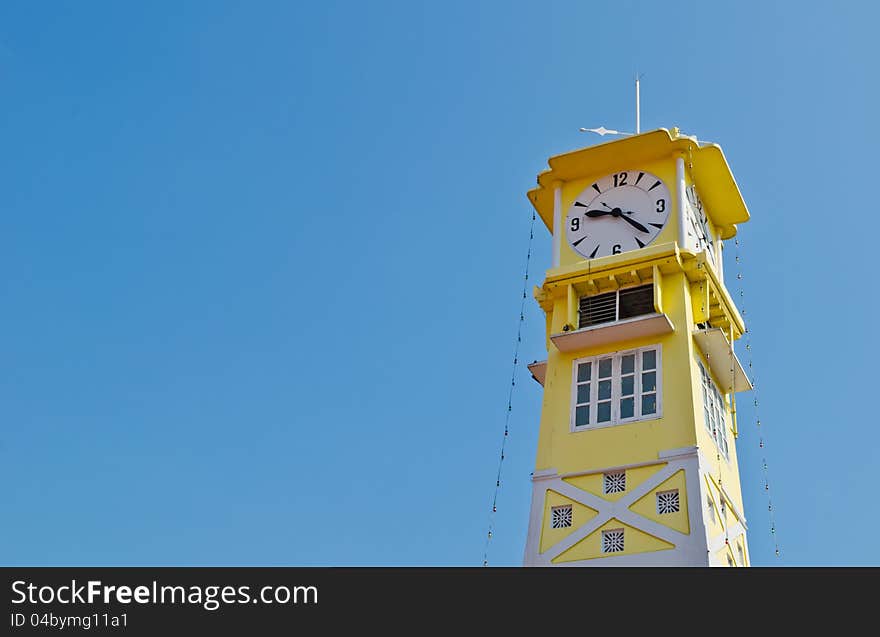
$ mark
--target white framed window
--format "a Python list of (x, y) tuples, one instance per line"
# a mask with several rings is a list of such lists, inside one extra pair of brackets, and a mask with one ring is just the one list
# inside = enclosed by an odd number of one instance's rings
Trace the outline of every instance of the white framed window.
[(584, 429), (609, 426), (629, 422), (659, 418), (661, 414), (661, 345), (654, 345), (649, 347), (584, 358), (575, 360), (573, 366), (571, 431)]
[(553, 507), (551, 510), (551, 528), (555, 529), (572, 527), (572, 523), (573, 513), (571, 504), (563, 506)]
[(710, 494), (707, 494), (706, 498), (708, 515), (711, 522), (713, 523), (716, 521), (715, 514), (715, 510), (714, 503), (712, 499)]
[(680, 499), (678, 489), (666, 491), (656, 493), (657, 505), (657, 513), (662, 515), (675, 513), (680, 511)]
[(718, 389), (702, 362), (698, 362), (700, 371), (704, 412), (704, 422), (708, 433), (712, 436), (723, 456), (729, 460), (729, 450), (727, 436), (725, 416), (725, 403)]
[(626, 491), (626, 475), (625, 471), (617, 471), (603, 474), (603, 490), (605, 494), (621, 493)]
[(624, 551), (624, 529), (613, 529), (611, 530), (606, 530), (602, 532), (602, 552), (607, 553), (620, 552)]
[(737, 548), (739, 560), (739, 563), (741, 566), (745, 566), (745, 560), (743, 547), (740, 544)]

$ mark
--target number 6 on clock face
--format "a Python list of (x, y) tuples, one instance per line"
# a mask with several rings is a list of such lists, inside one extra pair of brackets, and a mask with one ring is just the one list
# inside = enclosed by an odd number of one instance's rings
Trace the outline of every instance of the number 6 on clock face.
[(669, 190), (663, 181), (651, 173), (639, 170), (628, 170), (616, 172), (601, 178), (587, 187), (576, 197), (567, 214), (565, 227), (568, 242), (577, 253), (587, 258), (595, 258), (642, 248), (654, 241), (668, 222), (671, 201)]

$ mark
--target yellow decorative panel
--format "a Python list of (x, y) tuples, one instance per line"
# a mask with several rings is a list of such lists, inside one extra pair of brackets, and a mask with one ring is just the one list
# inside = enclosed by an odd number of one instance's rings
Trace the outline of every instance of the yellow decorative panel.
[[(542, 553), (566, 537), (595, 516), (597, 511), (574, 501), (552, 490), (546, 492), (540, 550)], [(568, 505), (572, 506), (572, 522), (570, 527), (559, 528), (555, 529), (551, 528), (551, 510), (555, 507)]]
[[(703, 506), (707, 507), (707, 527), (708, 537), (713, 538), (719, 536), (724, 532), (724, 527), (721, 520), (720, 501), (718, 495), (711, 481), (707, 477), (706, 482), (707, 489), (706, 494), (706, 501), (703, 502)], [(711, 501), (711, 509), (708, 508)]]
[[(684, 470), (680, 470), (662, 483), (655, 489), (634, 503), (630, 508), (633, 512), (685, 534), (689, 534), (689, 520), (687, 502), (686, 482)], [(679, 511), (674, 513), (659, 513), (657, 503), (657, 493), (670, 491), (677, 490), (678, 494)]]
[(726, 544), (722, 549), (717, 552), (715, 556), (719, 565), (724, 566), (736, 566), (735, 556), (732, 547)]
[(575, 487), (610, 501), (615, 501), (624, 496), (665, 466), (665, 463), (647, 466), (625, 469), (626, 477), (626, 488), (623, 492), (604, 494), (604, 473), (592, 474), (563, 479)]
[[(674, 545), (612, 518), (607, 523), (552, 560), (553, 563), (568, 562), (665, 550), (674, 549)], [(602, 553), (602, 531), (623, 529), (624, 535), (624, 551), (608, 553)]]

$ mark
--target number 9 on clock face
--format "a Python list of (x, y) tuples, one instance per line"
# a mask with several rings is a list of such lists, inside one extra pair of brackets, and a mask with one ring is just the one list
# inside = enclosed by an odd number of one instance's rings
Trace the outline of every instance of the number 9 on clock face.
[(577, 196), (569, 209), (565, 222), (566, 237), (571, 247), (579, 254), (587, 258), (596, 258), (643, 248), (653, 242), (668, 222), (671, 207), (670, 192), (664, 182), (653, 174), (639, 170), (626, 170), (609, 174), (589, 185)]

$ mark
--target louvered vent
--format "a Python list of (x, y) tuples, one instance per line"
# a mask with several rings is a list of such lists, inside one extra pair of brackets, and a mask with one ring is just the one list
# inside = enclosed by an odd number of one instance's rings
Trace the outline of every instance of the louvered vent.
[(670, 514), (680, 511), (680, 505), (679, 490), (673, 490), (671, 491), (659, 492), (656, 494), (657, 500), (657, 510), (658, 514)]
[(612, 292), (588, 297), (581, 297), (579, 304), (579, 328), (587, 327), (592, 325), (615, 321), (616, 319), (617, 292)]
[(621, 493), (626, 491), (626, 476), (625, 471), (617, 471), (619, 472), (605, 473), (603, 477), (604, 491), (605, 494)]
[(579, 302), (579, 329), (595, 325), (652, 313), (654, 313), (653, 284), (640, 286), (581, 298)]
[(653, 285), (646, 285), (637, 287), (623, 289), (619, 291), (619, 319), (624, 319), (647, 314), (654, 313)]
[(607, 530), (602, 532), (602, 552), (605, 553), (620, 552), (624, 551), (624, 529), (615, 529), (613, 530)]
[(572, 508), (571, 504), (566, 506), (555, 507), (551, 509), (552, 514), (551, 523), (551, 528), (554, 529), (572, 527)]

